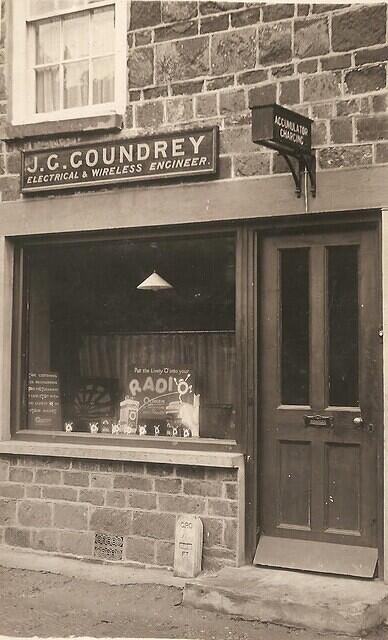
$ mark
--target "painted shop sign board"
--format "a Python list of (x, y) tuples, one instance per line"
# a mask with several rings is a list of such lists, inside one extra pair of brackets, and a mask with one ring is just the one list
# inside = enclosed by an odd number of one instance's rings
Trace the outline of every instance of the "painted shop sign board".
[(252, 141), (290, 155), (311, 154), (311, 132), (312, 120), (277, 104), (268, 104), (270, 105), (252, 106)]
[(140, 366), (134, 366), (129, 373), (128, 393), (126, 397), (120, 404), (120, 427), (124, 433), (143, 436), (147, 435), (160, 436), (188, 437), (199, 436), (199, 395), (195, 394), (193, 370), (190, 366), (157, 366), (148, 367)]
[(75, 188), (126, 182), (134, 182), (200, 175), (211, 175), (217, 172), (218, 146), (218, 127), (162, 134), (156, 136), (125, 139), (67, 147), (24, 151), (22, 155), (21, 187), (22, 193), (31, 193), (48, 190)]
[(52, 430), (57, 430), (62, 428), (61, 402), (59, 384), (59, 377), (57, 372), (30, 373), (28, 375), (28, 426), (33, 429)]
[(190, 578), (195, 577), (201, 572), (202, 564), (203, 528), (203, 524), (200, 518), (195, 515), (185, 515), (177, 517), (175, 538), (174, 557), (174, 574), (177, 576)]

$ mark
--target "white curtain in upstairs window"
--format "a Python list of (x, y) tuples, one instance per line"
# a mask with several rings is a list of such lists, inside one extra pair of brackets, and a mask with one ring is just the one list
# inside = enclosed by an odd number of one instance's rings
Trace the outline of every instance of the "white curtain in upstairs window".
[(112, 54), (114, 50), (114, 11), (113, 6), (93, 11), (92, 26), (92, 55), (97, 57), (92, 62), (93, 94), (93, 104), (99, 104), (114, 101), (114, 56), (106, 54)]
[(37, 113), (44, 113), (58, 110), (60, 108), (59, 99), (59, 71), (58, 66), (53, 66), (36, 71), (36, 109)]
[(88, 103), (89, 89), (89, 61), (83, 61), (64, 65), (64, 108), (72, 108), (87, 105)]
[(108, 57), (98, 58), (92, 61), (93, 69), (93, 104), (98, 104), (110, 102), (114, 101), (114, 59), (113, 55)]
[(72, 16), (63, 20), (63, 50), (62, 55), (64, 60), (71, 60), (88, 57), (89, 53), (89, 40), (88, 36), (89, 24), (89, 16), (85, 14)]
[(60, 39), (60, 25), (58, 20), (52, 20), (36, 25), (35, 35), (36, 63), (37, 67), (35, 72), (36, 84), (36, 109), (37, 113), (43, 113), (53, 111), (60, 108), (59, 89), (59, 68), (58, 64), (60, 57), (59, 43)]
[(114, 52), (114, 8), (110, 6), (100, 9), (94, 10), (92, 16), (92, 39), (91, 46), (92, 54), (96, 56)]
[(60, 25), (59, 20), (51, 20), (36, 24), (36, 30), (35, 28), (36, 46), (36, 65), (58, 63), (60, 58), (60, 49), (59, 45), (60, 39)]

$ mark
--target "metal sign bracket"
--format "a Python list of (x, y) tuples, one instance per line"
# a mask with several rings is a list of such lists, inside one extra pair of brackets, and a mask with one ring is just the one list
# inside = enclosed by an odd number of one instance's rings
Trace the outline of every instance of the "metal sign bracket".
[(311, 193), (313, 197), (316, 197), (316, 160), (315, 153), (311, 151), (311, 154), (301, 154), (297, 156), (292, 155), (279, 151), (278, 152), (286, 161), (295, 182), (295, 191), (298, 198), (300, 198), (302, 193), (302, 183), (304, 174), (306, 170), (310, 178), (311, 188)]
[(313, 120), (301, 114), (276, 103), (257, 105), (253, 103), (250, 107), (252, 111), (252, 140), (255, 144), (259, 144), (276, 151), (284, 158), (293, 177), (298, 199), (304, 192), (305, 207), (308, 212), (308, 181), (310, 178), (310, 188), (312, 196), (315, 197), (317, 188), (316, 179), (316, 158), (312, 147), (312, 130)]

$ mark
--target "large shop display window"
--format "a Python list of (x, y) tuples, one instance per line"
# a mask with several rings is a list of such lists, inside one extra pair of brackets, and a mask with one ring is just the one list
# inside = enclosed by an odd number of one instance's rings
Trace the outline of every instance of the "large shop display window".
[(43, 431), (83, 432), (98, 435), (109, 434), (122, 438), (156, 437), (163, 438), (235, 438), (235, 246), (234, 237), (222, 235), (179, 239), (169, 237), (158, 240), (126, 240), (30, 247), (24, 253), (27, 341), (25, 371), (23, 387), (24, 428)]

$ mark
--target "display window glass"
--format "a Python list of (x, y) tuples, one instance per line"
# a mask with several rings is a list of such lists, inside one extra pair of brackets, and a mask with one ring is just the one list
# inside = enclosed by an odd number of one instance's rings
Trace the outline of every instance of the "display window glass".
[(20, 428), (43, 432), (58, 431), (122, 438), (235, 438), (236, 355), (235, 330), (235, 236), (218, 234), (197, 237), (121, 240), (36, 245), (24, 249), (25, 355), (22, 367)]

